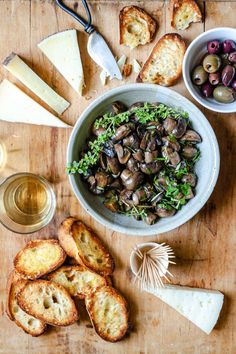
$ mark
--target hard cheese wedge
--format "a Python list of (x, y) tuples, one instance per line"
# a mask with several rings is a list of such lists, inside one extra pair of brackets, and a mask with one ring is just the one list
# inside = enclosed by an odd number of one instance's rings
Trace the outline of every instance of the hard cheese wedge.
[(59, 32), (48, 37), (38, 44), (38, 46), (53, 64), (69, 83), (75, 91), (82, 95), (82, 91), (84, 84), (84, 80), (83, 69), (81, 60), (79, 47), (77, 38), (77, 34), (76, 30), (65, 30), (67, 31)]
[(33, 124), (59, 127), (66, 128), (71, 127), (56, 117), (41, 106), (13, 84), (6, 79), (1, 82), (0, 87), (0, 119), (5, 120), (10, 122), (29, 123)]
[(206, 333), (210, 334), (216, 323), (218, 319), (223, 303), (224, 295), (218, 291), (186, 287), (169, 285), (164, 288), (154, 290), (150, 289), (146, 290), (159, 298), (177, 311), (197, 326)]
[(19, 56), (13, 53), (5, 59), (3, 63), (4, 67), (8, 70), (27, 87), (33, 92), (56, 112), (61, 115), (70, 105), (65, 99), (60, 96), (39, 77)]

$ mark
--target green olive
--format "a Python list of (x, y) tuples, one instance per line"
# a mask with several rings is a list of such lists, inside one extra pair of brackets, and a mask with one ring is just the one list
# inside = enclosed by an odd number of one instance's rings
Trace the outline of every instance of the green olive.
[(235, 93), (233, 89), (228, 87), (226, 87), (222, 85), (216, 87), (213, 92), (213, 95), (216, 101), (223, 103), (230, 103), (234, 101), (235, 99)]
[(208, 75), (206, 71), (204, 70), (203, 66), (199, 65), (200, 66), (195, 67), (192, 74), (192, 80), (195, 85), (200, 85), (204, 84), (207, 80), (208, 79)]
[(218, 71), (221, 65), (221, 61), (220, 57), (215, 54), (210, 54), (212, 55), (208, 55), (204, 58), (203, 63), (204, 70), (209, 73), (214, 73)]

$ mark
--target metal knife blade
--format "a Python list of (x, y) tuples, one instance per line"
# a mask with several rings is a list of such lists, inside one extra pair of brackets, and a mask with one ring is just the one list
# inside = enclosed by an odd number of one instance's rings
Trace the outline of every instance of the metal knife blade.
[(89, 36), (88, 42), (87, 46), (88, 52), (92, 59), (100, 66), (104, 69), (111, 78), (116, 78), (120, 80), (122, 80), (122, 76), (118, 66), (114, 57), (110, 49), (104, 39), (98, 32), (94, 31)]

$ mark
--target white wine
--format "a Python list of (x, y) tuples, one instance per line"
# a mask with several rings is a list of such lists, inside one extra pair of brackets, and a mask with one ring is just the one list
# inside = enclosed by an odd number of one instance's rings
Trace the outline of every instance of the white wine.
[(9, 184), (5, 191), (3, 199), (5, 209), (7, 214), (14, 222), (25, 225), (31, 224), (29, 225), (35, 224), (41, 221), (48, 212), (48, 199), (48, 195), (46, 187), (41, 181), (34, 177), (28, 176), (24, 177), (20, 177)]
[[(55, 208), (55, 196), (50, 186), (46, 180), (38, 176), (30, 174), (18, 174), (9, 178), (5, 182), (4, 190), (0, 189), (0, 194), (1, 200), (0, 204), (1, 218), (7, 220), (11, 220), (15, 225), (19, 225), (16, 232), (32, 232), (38, 230), (50, 222), (47, 220), (53, 216)], [(1, 222), (5, 224), (4, 220)], [(53, 208), (53, 214), (51, 213)], [(10, 228), (9, 225), (5, 225)]]

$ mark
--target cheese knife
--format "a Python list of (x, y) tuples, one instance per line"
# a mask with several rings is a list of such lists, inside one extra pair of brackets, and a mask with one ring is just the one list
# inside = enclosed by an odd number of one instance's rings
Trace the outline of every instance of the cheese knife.
[(88, 52), (90, 56), (95, 62), (97, 64), (105, 70), (107, 74), (111, 79), (116, 78), (122, 81), (122, 76), (118, 66), (114, 57), (111, 51), (106, 42), (99, 32), (97, 32), (92, 24), (92, 19), (90, 11), (86, 0), (82, 0), (87, 16), (87, 21), (85, 20), (79, 15), (68, 7), (60, 0), (55, 0), (57, 5), (67, 13), (76, 19), (84, 28), (84, 30), (89, 36), (87, 47)]

